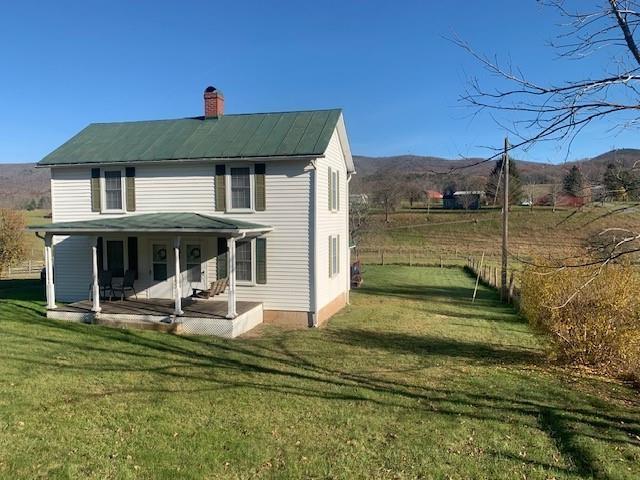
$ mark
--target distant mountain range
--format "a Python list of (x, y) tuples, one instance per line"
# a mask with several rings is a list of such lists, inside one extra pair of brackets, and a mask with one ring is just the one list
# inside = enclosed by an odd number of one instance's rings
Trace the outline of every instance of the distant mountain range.
[[(405, 155), (382, 157), (356, 156), (354, 157), (357, 173), (352, 182), (353, 192), (363, 191), (366, 180), (384, 175), (396, 177), (402, 180), (412, 180), (416, 179), (425, 183), (425, 188), (441, 189), (445, 184), (453, 180), (460, 186), (466, 188), (465, 184), (474, 188), (482, 187), (496, 162), (488, 162), (466, 168), (460, 168), (480, 162), (481, 158), (455, 159), (426, 156)], [(526, 161), (517, 161), (523, 184), (532, 183), (538, 184), (559, 183), (568, 169), (574, 164), (578, 164), (586, 178), (594, 184), (600, 183), (604, 172), (609, 163), (616, 163), (628, 168), (636, 163), (640, 164), (640, 149), (616, 149), (592, 158), (558, 164), (541, 163)], [(24, 208), (31, 201), (39, 202), (44, 199), (45, 205), (49, 205), (50, 175), (47, 168), (37, 169), (31, 162), (20, 164), (0, 164), (0, 207)]]
[[(479, 163), (483, 158), (454, 159), (426, 156), (401, 155), (397, 156), (381, 157), (354, 156), (357, 174), (352, 183), (353, 191), (366, 190), (365, 184), (368, 179), (384, 176), (396, 177), (407, 181), (417, 179), (424, 182), (430, 188), (440, 189), (448, 183), (453, 181), (460, 186), (474, 189), (482, 186), (495, 165), (495, 161)], [(613, 163), (629, 168), (637, 162), (640, 166), (640, 149), (618, 149), (609, 151), (595, 157), (556, 164), (516, 160), (517, 167), (523, 184), (541, 184), (560, 183), (568, 169), (577, 164), (590, 183), (599, 185), (608, 164)]]

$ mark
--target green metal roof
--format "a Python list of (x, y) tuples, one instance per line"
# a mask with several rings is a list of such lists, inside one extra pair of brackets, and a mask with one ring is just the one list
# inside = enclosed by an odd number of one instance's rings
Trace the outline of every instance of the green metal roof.
[(226, 159), (259, 157), (320, 155), (324, 153), (341, 114), (341, 109), (311, 111), (225, 115), (212, 118), (203, 117), (166, 120), (91, 124), (39, 162), (39, 166), (79, 164), (156, 161), (184, 159), (215, 158)]
[(121, 217), (106, 217), (93, 220), (51, 223), (47, 224), (30, 226), (28, 230), (61, 234), (75, 233), (126, 232), (166, 232), (203, 233), (207, 232), (230, 233), (253, 232), (257, 233), (271, 231), (273, 229), (269, 226), (232, 219), (225, 217), (216, 217), (190, 212), (184, 213), (156, 213), (129, 215)]

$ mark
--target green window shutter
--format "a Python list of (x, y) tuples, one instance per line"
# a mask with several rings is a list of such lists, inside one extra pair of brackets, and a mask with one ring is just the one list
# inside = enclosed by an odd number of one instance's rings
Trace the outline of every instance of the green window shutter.
[(125, 178), (126, 196), (126, 211), (136, 211), (135, 182), (135, 167), (126, 167), (125, 172), (126, 180)]
[(103, 254), (104, 250), (103, 243), (103, 238), (98, 236), (97, 241), (97, 262), (98, 272), (100, 272), (104, 270), (104, 259)]
[(254, 168), (255, 186), (255, 211), (264, 211), (266, 208), (266, 199), (265, 180), (266, 166), (263, 162), (259, 164), (255, 164)]
[(337, 240), (337, 273), (340, 273), (340, 266), (341, 260), (340, 256), (341, 250), (341, 246), (340, 235), (338, 235)]
[(266, 242), (266, 238), (257, 238), (256, 241), (256, 283), (261, 284), (267, 284), (267, 267), (266, 263), (267, 261)]
[(227, 242), (225, 238), (219, 237), (217, 241), (217, 252), (218, 252), (216, 264), (217, 266), (217, 279), (222, 279), (228, 277), (227, 260)]
[(128, 237), (127, 241), (128, 247), (127, 251), (128, 261), (128, 269), (135, 272), (134, 278), (138, 279), (139, 266), (138, 265), (138, 237)]
[(101, 212), (101, 200), (100, 177), (100, 168), (91, 168), (91, 182), (90, 186), (91, 192), (91, 212)]
[(328, 209), (331, 210), (332, 208), (332, 172), (330, 166), (328, 169)]
[(215, 165), (215, 211), (226, 211), (226, 190), (225, 165)]

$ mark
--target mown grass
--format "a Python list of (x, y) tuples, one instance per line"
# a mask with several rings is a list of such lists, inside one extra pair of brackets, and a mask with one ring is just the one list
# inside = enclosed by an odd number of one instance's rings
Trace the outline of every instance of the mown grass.
[(357, 478), (550, 479), (631, 479), (640, 477), (640, 408), (637, 393), (623, 385), (547, 364), (545, 338), (535, 335), (513, 311), (499, 303), (495, 293), (482, 287), (475, 304), (469, 302), (474, 282), (460, 270), (399, 267), (367, 267), (365, 287), (352, 295), (352, 306), (334, 318), (326, 329), (293, 331), (265, 327), (258, 337), (233, 340), (176, 336), (44, 320), (39, 286), (30, 280), (0, 282), (0, 472), (1, 478)]

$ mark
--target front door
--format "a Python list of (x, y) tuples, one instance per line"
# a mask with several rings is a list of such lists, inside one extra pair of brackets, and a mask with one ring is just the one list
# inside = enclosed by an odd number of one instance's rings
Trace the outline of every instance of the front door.
[(173, 291), (173, 275), (174, 267), (173, 254), (168, 241), (164, 240), (150, 240), (151, 265), (150, 273), (150, 286), (148, 289), (148, 294), (149, 298), (171, 298), (174, 296)]
[(181, 268), (183, 271), (181, 276), (182, 284), (182, 294), (186, 297), (192, 294), (192, 289), (205, 289), (206, 275), (204, 268), (203, 257), (203, 243), (198, 239), (183, 241), (182, 255), (181, 262)]

